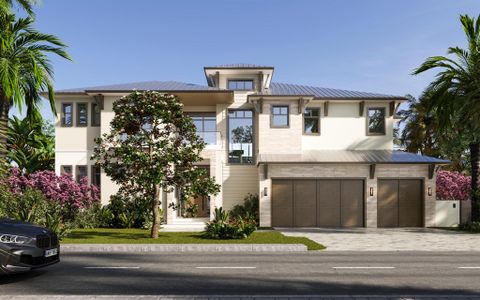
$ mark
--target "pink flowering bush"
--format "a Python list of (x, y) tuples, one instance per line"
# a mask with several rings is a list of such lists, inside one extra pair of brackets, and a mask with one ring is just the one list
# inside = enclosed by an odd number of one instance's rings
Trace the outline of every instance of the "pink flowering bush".
[(444, 171), (439, 171), (437, 175), (436, 182), (436, 195), (438, 200), (467, 200), (470, 198), (471, 190), (471, 177), (458, 172)]
[(81, 209), (91, 207), (94, 203), (98, 203), (100, 198), (99, 190), (96, 186), (88, 184), (88, 178), (82, 178), (79, 183), (73, 180), (71, 176), (67, 174), (65, 174), (58, 176), (52, 171), (39, 171), (23, 176), (18, 168), (12, 168), (10, 177), (7, 179), (7, 183), (10, 189), (13, 193), (21, 193), (28, 188), (31, 188), (40, 191), (46, 199), (58, 202), (63, 207), (67, 207), (71, 209)]

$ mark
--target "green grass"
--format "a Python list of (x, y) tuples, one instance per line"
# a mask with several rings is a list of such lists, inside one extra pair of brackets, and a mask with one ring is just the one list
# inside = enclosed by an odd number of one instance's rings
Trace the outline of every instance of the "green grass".
[(73, 230), (67, 237), (62, 240), (62, 244), (303, 244), (307, 246), (308, 250), (321, 250), (326, 248), (322, 245), (317, 243), (305, 237), (294, 237), (286, 236), (276, 231), (260, 231), (254, 232), (249, 238), (238, 240), (219, 240), (209, 239), (203, 236), (202, 232), (160, 232), (158, 240), (149, 238), (149, 230), (141, 229), (109, 229), (99, 228), (97, 229), (81, 229)]

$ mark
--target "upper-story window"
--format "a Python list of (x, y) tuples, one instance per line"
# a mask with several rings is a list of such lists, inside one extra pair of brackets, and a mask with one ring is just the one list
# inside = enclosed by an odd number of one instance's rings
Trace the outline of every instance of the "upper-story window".
[(230, 110), (228, 116), (228, 132), (229, 150), (228, 159), (229, 163), (237, 163), (250, 164), (254, 163), (254, 142), (253, 119), (253, 110)]
[(101, 186), (101, 169), (99, 166), (93, 165), (91, 167), (91, 184), (96, 186), (99, 187)]
[(252, 80), (239, 80), (235, 79), (233, 80), (228, 80), (228, 89), (233, 90), (253, 90), (254, 88), (254, 81)]
[(88, 124), (88, 104), (86, 103), (77, 103), (77, 126), (87, 126)]
[(209, 113), (185, 113), (191, 117), (193, 121), (197, 131), (198, 136), (199, 136), (204, 140), (207, 145), (215, 145), (217, 141), (216, 140), (217, 131), (216, 128), (216, 114), (213, 112)]
[(273, 105), (271, 111), (271, 127), (288, 127), (289, 125), (289, 106), (281, 105), (282, 106), (278, 105), (279, 106)]
[(316, 135), (320, 134), (320, 108), (306, 108), (304, 112), (304, 134), (311, 135)]
[(91, 113), (91, 126), (95, 126), (96, 127), (100, 126), (101, 121), (101, 117), (99, 105), (96, 103), (92, 103), (91, 108), (92, 106)]
[(370, 107), (369, 109), (368, 107), (367, 124), (367, 135), (385, 135), (386, 129), (385, 112), (385, 108), (383, 107)]
[(62, 126), (69, 127), (73, 125), (72, 123), (73, 123), (72, 117), (73, 115), (73, 107), (72, 103), (62, 103), (61, 120), (61, 122)]

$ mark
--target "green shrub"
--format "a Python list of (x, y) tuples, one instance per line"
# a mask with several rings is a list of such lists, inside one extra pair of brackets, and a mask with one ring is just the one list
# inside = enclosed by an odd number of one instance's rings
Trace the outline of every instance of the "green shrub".
[(259, 199), (258, 195), (249, 193), (244, 199), (244, 201), (243, 205), (237, 205), (232, 208), (230, 215), (235, 218), (248, 219), (254, 219), (257, 224), (259, 223)]
[(256, 229), (256, 223), (253, 218), (247, 219), (236, 217), (232, 217), (230, 213), (221, 207), (215, 209), (215, 214), (214, 220), (206, 223), (205, 234), (206, 238), (217, 239), (241, 239), (246, 238), (253, 233)]
[(152, 224), (152, 216), (147, 201), (142, 201), (137, 199), (131, 200), (125, 198), (118, 195), (113, 195), (111, 198), (110, 203), (106, 206), (102, 212), (103, 221), (102, 222), (105, 227), (124, 228), (146, 228), (148, 224)]
[(462, 230), (472, 232), (480, 233), (480, 222), (466, 222), (468, 223), (460, 224), (459, 229)]
[(72, 226), (69, 222), (65, 222), (62, 217), (64, 213), (62, 207), (58, 202), (45, 199), (42, 193), (31, 188), (27, 188), (21, 193), (11, 193), (7, 187), (0, 185), (0, 216), (4, 217), (37, 224), (48, 228), (55, 232), (61, 239), (68, 233)]

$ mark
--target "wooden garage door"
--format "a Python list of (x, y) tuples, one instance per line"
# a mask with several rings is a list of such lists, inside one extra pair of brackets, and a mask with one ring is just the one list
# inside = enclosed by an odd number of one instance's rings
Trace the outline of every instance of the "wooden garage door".
[(378, 180), (377, 215), (377, 227), (423, 227), (423, 184), (422, 180), (416, 179), (383, 179)]
[(272, 180), (272, 226), (281, 227), (355, 227), (364, 226), (364, 184), (363, 180), (354, 179), (332, 180), (322, 179), (296, 180), (282, 180)]

